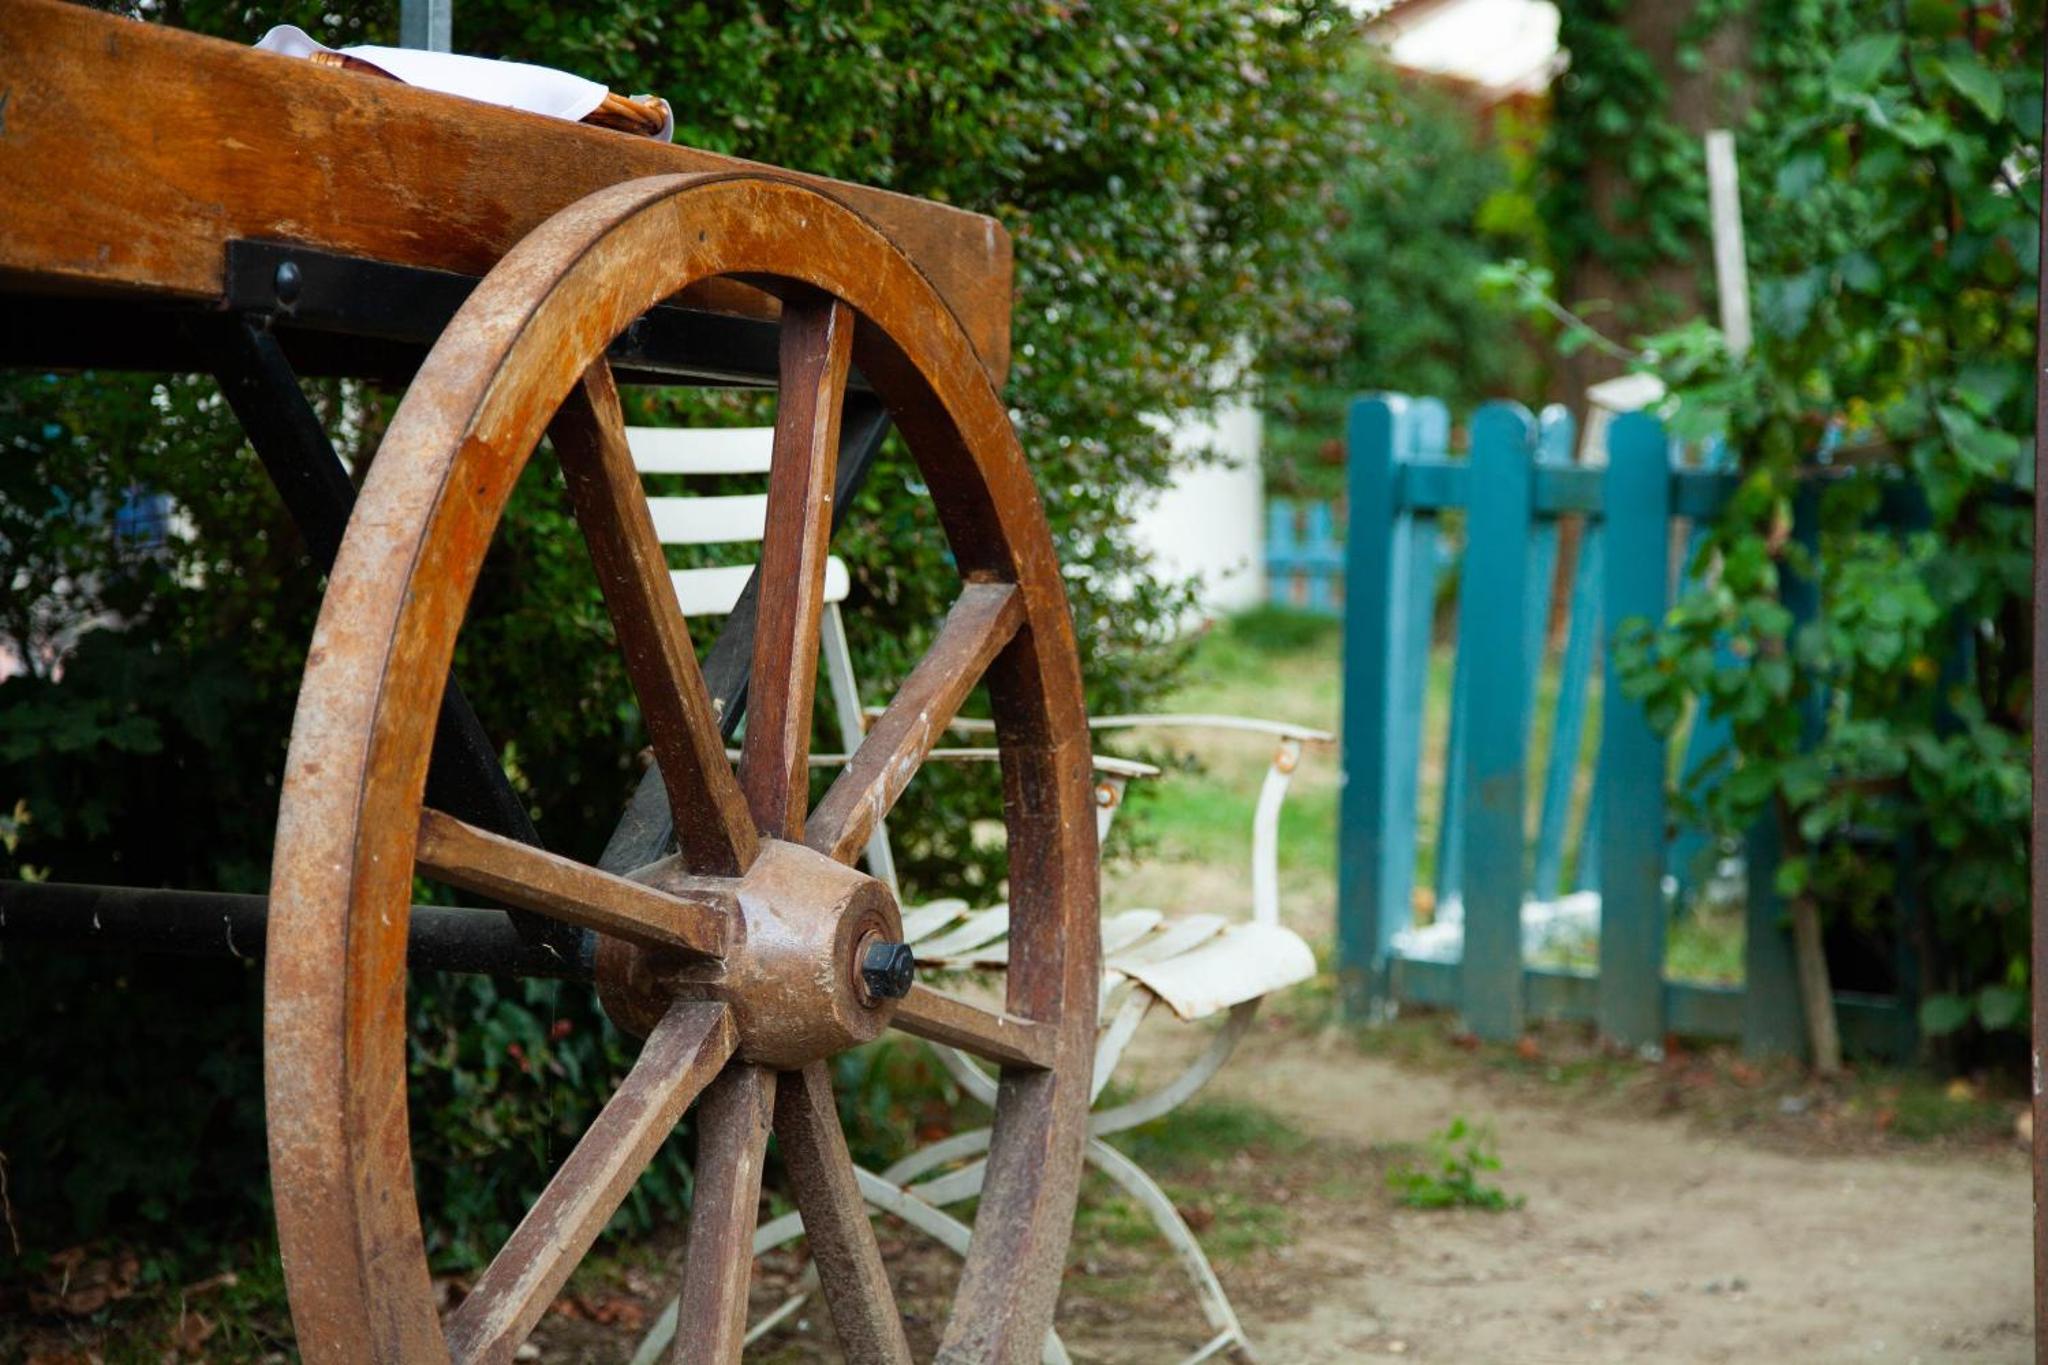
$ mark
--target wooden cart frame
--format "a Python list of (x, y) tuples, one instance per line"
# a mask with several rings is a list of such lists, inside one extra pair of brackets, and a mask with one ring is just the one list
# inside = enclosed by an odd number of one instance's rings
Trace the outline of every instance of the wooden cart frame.
[[(0, 884), (7, 937), (199, 952), (266, 942), (266, 1099), (281, 1244), (300, 1349), (309, 1361), (509, 1360), (685, 1109), (695, 1102), (700, 1150), (674, 1360), (738, 1359), (765, 1142), (777, 1133), (843, 1348), (856, 1361), (906, 1361), (910, 1352), (838, 1126), (826, 1059), (890, 1026), (969, 1050), (1001, 1069), (987, 1183), (941, 1360), (1033, 1360), (1051, 1321), (1083, 1153), (1098, 980), (1095, 813), (1073, 632), (1050, 536), (998, 390), (1008, 361), (1009, 239), (992, 220), (938, 205), (494, 108), (41, 0), (0, 0), (0, 363), (214, 373), (328, 582), (288, 757), (270, 895)], [(443, 1323), (434, 1309), (412, 1184), (405, 1102), (407, 964), (594, 981), (612, 1017), (647, 1040), (630, 1074), (463, 1304)], [(657, 757), (597, 867), (547, 853), (449, 670), (469, 593), (513, 483), (545, 433), (555, 449)], [(815, 810), (806, 779), (821, 577), (829, 538), (893, 423), (919, 463), (964, 582), (936, 640)], [(1001, 753), (1014, 895), (1006, 1003), (982, 1008), (915, 983), (894, 895), (852, 864), (979, 681), (987, 681)], [(777, 386), (777, 435), (762, 565), (700, 668), (624, 442), (615, 384), (642, 382)], [(408, 387), (359, 496), (298, 385), (299, 374), (356, 376)], [(511, 908), (454, 910), (410, 906), (415, 869)], [(744, 714), (747, 734), (736, 771), (724, 753)]]

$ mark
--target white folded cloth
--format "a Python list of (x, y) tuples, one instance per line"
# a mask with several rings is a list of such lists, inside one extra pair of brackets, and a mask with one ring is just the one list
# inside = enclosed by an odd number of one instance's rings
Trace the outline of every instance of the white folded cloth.
[[(526, 63), (416, 49), (366, 45), (335, 49), (320, 43), (294, 25), (273, 26), (255, 45), (258, 49), (303, 58), (318, 52), (337, 52), (366, 61), (407, 84), (570, 121), (579, 121), (598, 107), (608, 93), (605, 86), (570, 73)], [(666, 117), (659, 138), (672, 140), (674, 119), (664, 103)]]

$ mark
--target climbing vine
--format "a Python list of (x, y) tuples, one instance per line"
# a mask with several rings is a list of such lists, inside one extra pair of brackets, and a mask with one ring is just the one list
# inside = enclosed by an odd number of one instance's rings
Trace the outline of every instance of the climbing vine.
[(1674, 393), (1673, 419), (1681, 436), (1723, 438), (1738, 462), (1739, 492), (1699, 549), (1699, 579), (1661, 623), (1638, 623), (1618, 645), (1629, 687), (1669, 729), (1695, 707), (1729, 722), (1732, 742), (1687, 785), (1693, 814), (1731, 835), (1770, 821), (1784, 842), (1777, 892), (1837, 925), (1904, 923), (1921, 959), (1927, 1032), (2024, 1027), (2033, 337), (2038, 250), (2041, 4), (1808, 0), (1754, 9), (1756, 110), (1740, 135), (1757, 327), (1754, 349), (1737, 357), (1717, 330), (1697, 322), (1640, 341)]

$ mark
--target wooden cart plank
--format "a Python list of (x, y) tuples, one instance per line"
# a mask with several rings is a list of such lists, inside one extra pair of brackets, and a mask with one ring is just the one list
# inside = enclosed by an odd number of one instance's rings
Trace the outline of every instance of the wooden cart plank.
[[(623, 179), (663, 173), (770, 170), (755, 163), (460, 99), (48, 0), (0, 0), (0, 245), (0, 271), (48, 287), (92, 287), (193, 298), (218, 298), (223, 288), (223, 243), (235, 237), (291, 241), (343, 253), (481, 275), (533, 226), (575, 199)], [(775, 170), (833, 195), (872, 220), (921, 267), (964, 325), (988, 371), (1000, 384), (1010, 358), (1011, 246), (1005, 229), (988, 217), (894, 193)], [(773, 300), (732, 286), (695, 302), (744, 315), (773, 315)]]

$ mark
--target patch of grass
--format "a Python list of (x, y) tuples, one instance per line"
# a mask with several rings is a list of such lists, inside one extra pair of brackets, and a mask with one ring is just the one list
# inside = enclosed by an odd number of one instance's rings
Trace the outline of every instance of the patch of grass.
[(1342, 627), (1340, 618), (1265, 604), (1235, 616), (1220, 625), (1215, 633), (1227, 643), (1255, 653), (1269, 655), (1333, 650), (1341, 639)]
[(1704, 905), (1674, 918), (1668, 931), (1665, 974), (1670, 979), (1710, 984), (1739, 985), (1744, 979), (1745, 928), (1740, 907)]
[[(1291, 1217), (1284, 1207), (1228, 1190), (1182, 1188), (1169, 1185), (1166, 1191), (1210, 1258), (1224, 1262), (1241, 1259), (1258, 1251), (1288, 1245), (1294, 1236)], [(1077, 1213), (1077, 1235), (1108, 1244), (1166, 1256), (1170, 1250), (1147, 1211), (1104, 1179), (1091, 1180)]]
[(1497, 1212), (1519, 1208), (1524, 1200), (1484, 1180), (1485, 1175), (1502, 1169), (1489, 1127), (1471, 1125), (1460, 1115), (1428, 1139), (1425, 1158), (1417, 1164), (1400, 1164), (1387, 1171), (1387, 1184), (1403, 1206), (1421, 1209), (1469, 1208)]
[(1944, 1081), (1922, 1074), (1909, 1072), (1884, 1072), (1859, 1078), (1858, 1090), (1846, 1107), (1853, 1113), (1866, 1113), (1898, 1140), (1920, 1143), (2010, 1138), (2016, 1105), (2013, 1097), (2000, 1098), (1964, 1080)]
[[(1740, 985), (1744, 977), (1743, 957), (1745, 933), (1740, 907), (1706, 906), (1673, 915), (1666, 924), (1665, 976), (1669, 980), (1721, 985)], [(1598, 971), (1598, 937), (1590, 937), (1579, 941), (1551, 946), (1529, 956), (1529, 966), (1588, 972)]]
[(1181, 1107), (1160, 1118), (1112, 1137), (1109, 1142), (1157, 1177), (1215, 1170), (1242, 1154), (1256, 1158), (1291, 1154), (1302, 1149), (1308, 1140), (1280, 1118), (1257, 1106), (1231, 1101), (1207, 1100)]

